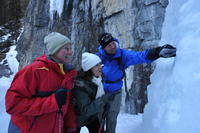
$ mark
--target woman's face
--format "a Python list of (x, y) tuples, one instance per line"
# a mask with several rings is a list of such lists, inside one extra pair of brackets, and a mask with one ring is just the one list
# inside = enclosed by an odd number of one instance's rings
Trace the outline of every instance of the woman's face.
[(93, 67), (92, 68), (92, 72), (95, 77), (97, 77), (101, 76), (102, 73), (101, 70), (102, 67), (100, 63), (98, 64)]

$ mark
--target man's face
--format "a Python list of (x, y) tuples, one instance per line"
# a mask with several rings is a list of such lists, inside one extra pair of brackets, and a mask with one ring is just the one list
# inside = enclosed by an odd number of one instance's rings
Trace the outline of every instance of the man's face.
[(115, 54), (116, 52), (116, 45), (115, 41), (113, 41), (109, 43), (104, 49), (108, 54)]
[(58, 60), (62, 63), (64, 64), (68, 64), (71, 63), (72, 53), (73, 55), (71, 44), (67, 44), (63, 46), (63, 47), (59, 49), (57, 53), (56, 52), (55, 56), (57, 59)]

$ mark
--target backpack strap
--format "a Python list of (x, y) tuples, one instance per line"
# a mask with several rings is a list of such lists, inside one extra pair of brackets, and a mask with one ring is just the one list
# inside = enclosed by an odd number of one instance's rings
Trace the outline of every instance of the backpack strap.
[(127, 87), (127, 79), (126, 81), (127, 78), (125, 70), (125, 67), (122, 60), (123, 56), (123, 51), (124, 50), (120, 49), (121, 55), (118, 59), (118, 62), (120, 70), (123, 72), (123, 76), (124, 80), (125, 91), (129, 98), (130, 95)]

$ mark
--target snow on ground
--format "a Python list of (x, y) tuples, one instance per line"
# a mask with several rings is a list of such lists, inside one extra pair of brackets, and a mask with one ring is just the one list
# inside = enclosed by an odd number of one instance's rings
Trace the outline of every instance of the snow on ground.
[(3, 60), (2, 61), (1, 63), (3, 63), (4, 60), (8, 60), (7, 61), (9, 66), (11, 70), (14, 74), (18, 71), (18, 68), (19, 64), (16, 58), (17, 54), (17, 51), (15, 50), (16, 48), (16, 46), (11, 46), (9, 51), (6, 55), (6, 58)]
[(3, 36), (1, 36), (0, 43), (3, 42), (8, 39), (11, 35), (12, 34), (7, 34)]
[[(115, 133), (141, 133), (139, 132), (138, 132), (138, 128), (142, 123), (142, 116), (141, 114), (139, 115), (123, 114), (121, 114), (118, 116), (117, 125), (117, 132)], [(134, 131), (137, 130), (137, 132)]]
[(6, 133), (7, 131), (9, 120), (10, 119), (8, 114), (6, 113), (5, 106), (5, 96), (6, 92), (10, 85), (12, 81), (14, 75), (18, 70), (18, 66), (19, 64), (17, 60), (16, 59), (17, 51), (15, 51), (16, 47), (17, 46), (11, 46), (9, 51), (6, 55), (6, 58), (1, 62), (0, 63), (3, 63), (5, 59), (6, 60), (7, 60), (9, 66), (11, 70), (14, 74), (12, 75), (8, 78), (4, 77), (0, 78), (0, 133)]
[(5, 94), (7, 90), (7, 89), (9, 86), (11, 82), (11, 79), (9, 78), (2, 77), (4, 78), (0, 78), (0, 133), (6, 133), (7, 131), (9, 120), (9, 116), (6, 112), (5, 107)]
[[(138, 130), (138, 128), (142, 123), (142, 117), (141, 113), (140, 115), (133, 115), (124, 113), (120, 113), (117, 120), (117, 124), (116, 133), (141, 133)], [(86, 127), (85, 127), (81, 129), (81, 133), (88, 133), (88, 131)], [(137, 132), (134, 131), (136, 131), (137, 129)]]

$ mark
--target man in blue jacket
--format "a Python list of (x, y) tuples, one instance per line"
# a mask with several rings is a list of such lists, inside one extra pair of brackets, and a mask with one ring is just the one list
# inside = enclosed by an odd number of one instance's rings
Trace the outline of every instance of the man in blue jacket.
[(105, 93), (115, 94), (115, 96), (110, 100), (109, 109), (107, 113), (106, 120), (106, 127), (109, 127), (106, 129), (106, 133), (115, 133), (115, 130), (117, 121), (117, 117), (119, 113), (120, 109), (121, 100), (122, 96), (121, 89), (123, 85), (124, 70), (130, 66), (131, 65), (146, 63), (150, 63), (160, 57), (169, 58), (167, 57), (172, 57), (176, 56), (176, 48), (168, 44), (161, 47), (159, 47), (143, 51), (133, 51), (121, 49), (117, 46), (118, 40), (115, 38), (109, 33), (104, 33), (99, 36), (99, 37), (98, 41), (100, 45), (97, 55), (101, 58), (103, 66), (102, 71), (103, 74), (102, 79), (103, 84)]

